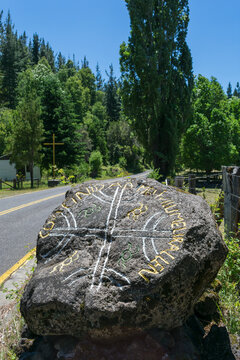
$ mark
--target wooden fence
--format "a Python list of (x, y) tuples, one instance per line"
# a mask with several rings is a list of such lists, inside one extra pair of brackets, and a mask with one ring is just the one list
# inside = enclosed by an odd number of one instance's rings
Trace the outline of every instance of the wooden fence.
[[(5, 181), (0, 178), (0, 190), (4, 189), (3, 188), (3, 183), (5, 186), (5, 190), (6, 188), (11, 189), (23, 189), (24, 185), (24, 180), (22, 179), (13, 179), (12, 184), (12, 185), (8, 182)], [(36, 182), (37, 187), (39, 187), (40, 181), (39, 179), (34, 179), (35, 184)]]
[[(196, 188), (202, 188), (204, 187), (216, 189), (217, 188), (222, 188), (222, 172), (217, 172), (209, 175), (201, 174), (188, 174), (188, 176), (176, 176), (175, 179), (174, 185), (179, 188), (188, 187), (190, 193), (196, 193)], [(166, 184), (170, 184), (168, 180), (166, 180)]]
[(232, 167), (222, 166), (223, 176), (223, 180), (224, 202), (224, 219), (225, 231), (228, 236), (234, 235), (238, 236), (240, 231), (240, 167)]

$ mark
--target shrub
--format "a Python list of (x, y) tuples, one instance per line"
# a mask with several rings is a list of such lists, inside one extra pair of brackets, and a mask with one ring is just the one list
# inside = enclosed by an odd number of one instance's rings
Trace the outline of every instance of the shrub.
[(90, 175), (93, 177), (101, 176), (101, 173), (103, 161), (101, 153), (98, 151), (93, 151), (90, 156), (89, 162), (90, 168)]

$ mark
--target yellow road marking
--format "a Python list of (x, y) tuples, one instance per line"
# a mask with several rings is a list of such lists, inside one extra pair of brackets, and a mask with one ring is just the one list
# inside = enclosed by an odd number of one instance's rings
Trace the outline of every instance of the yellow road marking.
[(0, 286), (11, 276), (13, 272), (14, 272), (21, 266), (33, 255), (35, 255), (36, 249), (35, 247), (34, 249), (29, 252), (21, 259), (14, 265), (2, 275), (0, 277)]
[(21, 205), (10, 209), (5, 210), (1, 212), (0, 211), (0, 216), (16, 211), (26, 207), (34, 205), (50, 199), (51, 199), (61, 196), (65, 194), (65, 192), (63, 193), (51, 196), (41, 199), (31, 202), (24, 204)]

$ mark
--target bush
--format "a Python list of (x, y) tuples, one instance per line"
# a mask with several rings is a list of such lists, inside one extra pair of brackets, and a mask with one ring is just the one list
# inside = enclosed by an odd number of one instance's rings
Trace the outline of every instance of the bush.
[(103, 162), (102, 156), (100, 152), (98, 151), (93, 151), (90, 156), (89, 162), (90, 168), (90, 175), (93, 177), (101, 176), (101, 174)]
[(148, 178), (154, 179), (158, 181), (160, 181), (160, 180), (162, 176), (160, 173), (160, 169), (155, 169), (153, 170), (149, 173)]

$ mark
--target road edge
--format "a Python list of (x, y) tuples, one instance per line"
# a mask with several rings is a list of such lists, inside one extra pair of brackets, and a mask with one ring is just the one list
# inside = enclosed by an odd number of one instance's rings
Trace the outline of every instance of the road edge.
[(21, 259), (9, 269), (2, 275), (0, 277), (0, 286), (2, 286), (6, 280), (26, 262), (30, 257), (35, 255), (36, 251), (36, 247), (30, 251)]

